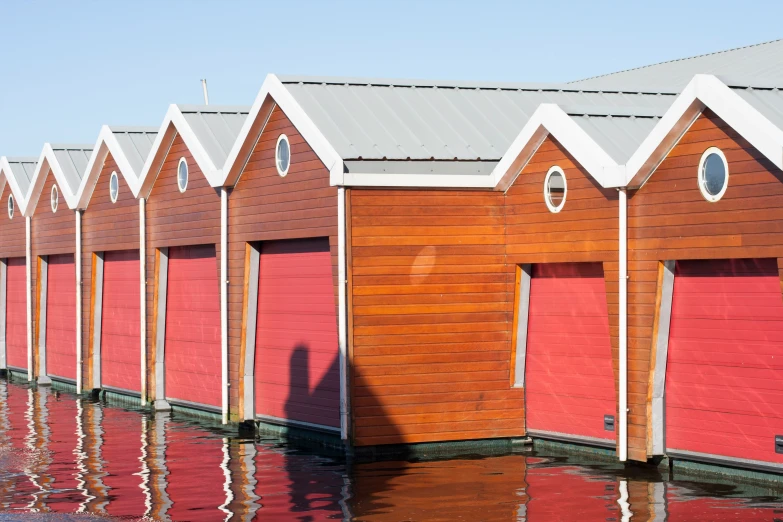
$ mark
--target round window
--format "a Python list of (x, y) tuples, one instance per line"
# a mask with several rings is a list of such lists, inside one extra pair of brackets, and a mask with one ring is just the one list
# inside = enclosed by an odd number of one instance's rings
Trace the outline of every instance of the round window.
[(56, 212), (58, 208), (59, 200), (59, 192), (57, 186), (53, 184), (50, 196), (50, 200), (52, 212)]
[(544, 184), (544, 198), (547, 206), (551, 212), (556, 213), (560, 211), (563, 207), (566, 199), (567, 189), (566, 179), (563, 170), (559, 167), (555, 166), (550, 168), (546, 176)]
[(722, 151), (715, 147), (709, 147), (703, 154), (700, 161), (698, 175), (698, 182), (700, 190), (705, 199), (711, 202), (715, 202), (722, 198), (728, 186), (729, 171), (727, 161)]
[(185, 158), (184, 157), (179, 160), (177, 175), (177, 181), (180, 192), (184, 192), (186, 190), (188, 182), (188, 166)]
[(13, 195), (9, 195), (8, 200), (8, 213), (9, 219), (13, 219), (15, 207)]
[(278, 172), (282, 177), (287, 175), (290, 165), (290, 146), (288, 138), (285, 134), (281, 134), (277, 140), (276, 151), (276, 164)]
[(116, 203), (118, 197), (119, 185), (118, 175), (117, 175), (116, 171), (113, 171), (110, 178), (109, 188), (110, 194), (110, 198), (112, 203)]

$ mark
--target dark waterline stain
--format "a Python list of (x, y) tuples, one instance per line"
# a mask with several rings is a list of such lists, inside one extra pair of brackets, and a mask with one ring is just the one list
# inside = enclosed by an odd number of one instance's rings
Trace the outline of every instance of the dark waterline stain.
[(669, 480), (650, 468), (625, 468), (614, 462), (600, 463), (585, 458), (535, 454), (436, 460), (349, 463), (344, 459), (297, 447), (275, 438), (241, 438), (236, 431), (167, 414), (125, 409), (47, 389), (0, 381), (0, 520), (290, 520), (295, 521), (348, 520), (379, 521), (493, 520), (516, 521), (595, 520), (601, 521), (726, 520), (783, 520), (783, 496), (774, 490), (718, 482)]

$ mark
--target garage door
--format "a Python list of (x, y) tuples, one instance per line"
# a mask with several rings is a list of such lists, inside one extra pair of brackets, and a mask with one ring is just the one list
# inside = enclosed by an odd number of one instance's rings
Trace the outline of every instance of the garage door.
[(670, 449), (769, 462), (783, 463), (783, 454), (775, 454), (775, 436), (783, 436), (783, 300), (777, 265), (774, 259), (698, 261), (677, 262), (676, 266), (666, 376), (666, 446)]
[(263, 243), (260, 256), (259, 289), (255, 368), (256, 412), (262, 415), (339, 428), (339, 378), (336, 303), (328, 238), (311, 239)]
[(616, 391), (611, 359), (611, 348), (604, 277), (601, 263), (534, 265), (531, 279), (526, 360), (526, 409), (527, 427), (529, 431), (599, 439), (608, 442), (616, 439), (613, 426), (605, 426), (605, 416), (616, 416)]
[(46, 362), (48, 375), (72, 380), (76, 380), (76, 292), (74, 256), (70, 254), (48, 256), (46, 308)]
[(25, 258), (9, 258), (7, 262), (6, 313), (6, 335), (7, 365), (14, 368), (27, 369), (27, 343), (26, 320), (26, 273)]
[(127, 251), (108, 252), (104, 253), (101, 335), (101, 383), (106, 386), (140, 392), (140, 283), (139, 252), (135, 250)]
[(218, 269), (214, 245), (169, 248), (169, 254), (165, 344), (165, 359), (166, 393), (167, 398), (216, 407), (221, 407), (221, 366), (220, 311)]

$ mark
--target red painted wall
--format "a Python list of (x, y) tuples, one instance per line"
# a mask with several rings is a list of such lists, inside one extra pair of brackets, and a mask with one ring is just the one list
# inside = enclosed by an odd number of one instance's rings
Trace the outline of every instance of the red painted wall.
[(47, 374), (76, 380), (76, 289), (74, 256), (70, 254), (48, 256), (47, 292), (46, 301), (46, 326)]
[(8, 258), (7, 270), (6, 311), (6, 347), (7, 365), (19, 368), (27, 368), (27, 328), (26, 273), (25, 258)]

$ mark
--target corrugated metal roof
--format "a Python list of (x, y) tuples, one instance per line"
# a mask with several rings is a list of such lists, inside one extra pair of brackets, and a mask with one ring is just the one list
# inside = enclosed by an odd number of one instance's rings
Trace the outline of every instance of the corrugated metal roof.
[(92, 145), (60, 145), (52, 144), (51, 146), (59, 166), (68, 184), (72, 194), (77, 193), (92, 152)]
[(679, 59), (571, 82), (568, 86), (589, 89), (607, 89), (623, 87), (641, 86), (645, 89), (682, 90), (695, 74), (709, 74), (763, 78), (779, 86), (783, 86), (783, 39), (687, 58)]
[(468, 84), (464, 82), (439, 82), (344, 79), (303, 77), (279, 77), (288, 90), (344, 160), (418, 160), (497, 161), (502, 157), (525, 124), (541, 103), (590, 107), (623, 107), (631, 113), (638, 108), (645, 116), (649, 108), (657, 113), (668, 108), (674, 98), (674, 94), (627, 92), (589, 91), (565, 85), (497, 84)]
[(127, 160), (130, 164), (133, 170), (133, 175), (138, 176), (141, 171), (157, 135), (158, 129), (154, 127), (133, 127), (111, 126), (110, 129)]
[(582, 115), (571, 115), (575, 122), (608, 154), (619, 164), (625, 164), (660, 119), (660, 117), (612, 116)]
[(731, 89), (739, 95), (768, 119), (779, 128), (783, 128), (783, 90), (775, 88), (776, 89), (749, 87), (738, 87), (734, 81), (734, 85)]
[(177, 107), (203, 147), (212, 160), (214, 165), (222, 166), (225, 162), (228, 155), (235, 141), (250, 110), (249, 106), (209, 106), (178, 105)]
[(22, 195), (26, 197), (37, 165), (37, 158), (31, 157), (8, 157), (7, 160), (11, 170), (11, 173), (14, 177), (18, 185), (22, 192)]

